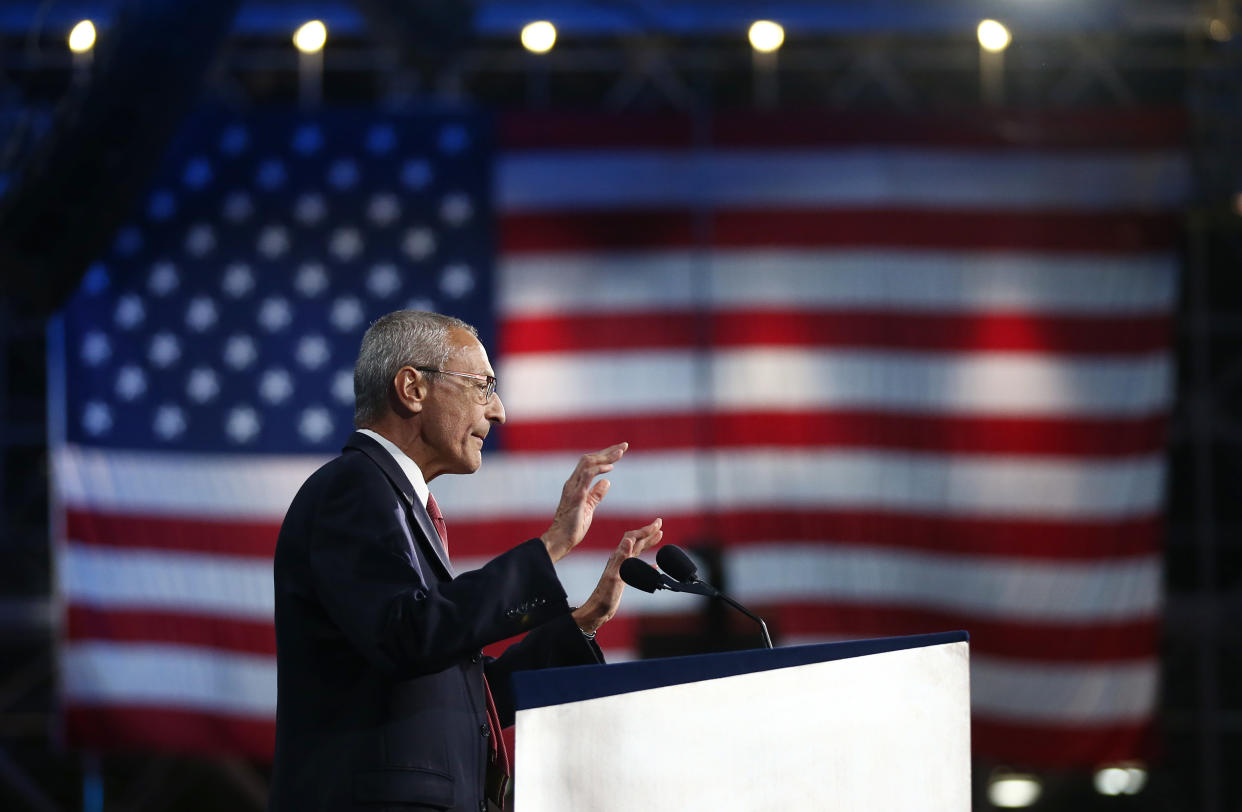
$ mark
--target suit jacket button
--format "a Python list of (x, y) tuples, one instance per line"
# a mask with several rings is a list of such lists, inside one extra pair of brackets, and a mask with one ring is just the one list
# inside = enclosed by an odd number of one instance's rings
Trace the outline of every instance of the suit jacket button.
[(481, 735), (485, 738), (490, 738), (490, 728), (488, 724), (484, 724), (480, 726), (480, 731)]

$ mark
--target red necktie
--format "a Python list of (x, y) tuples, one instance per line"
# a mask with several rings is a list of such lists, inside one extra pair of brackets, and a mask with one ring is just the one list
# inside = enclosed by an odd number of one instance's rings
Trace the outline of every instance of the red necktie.
[[(502, 729), (492, 693), (484, 674), (484, 685), (486, 699), (490, 746), (493, 762), (506, 776), (510, 775), (507, 752), (502, 735)], [(448, 549), (446, 523), (433, 495), (429, 493), (426, 507), (429, 515), (439, 536), (447, 557)]]
[(433, 495), (429, 493), (426, 505), (427, 511), (439, 536), (446, 555), (448, 555), (447, 532), (444, 518)]

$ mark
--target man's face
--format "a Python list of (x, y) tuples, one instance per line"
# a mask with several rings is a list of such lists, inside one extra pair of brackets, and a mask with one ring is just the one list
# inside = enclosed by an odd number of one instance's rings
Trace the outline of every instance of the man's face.
[[(428, 453), (426, 461), (419, 461), (427, 481), (442, 473), (468, 474), (478, 470), (481, 464), (483, 442), (493, 423), (504, 423), (505, 413), (498, 393), (493, 393), (489, 401), (484, 405), (481, 389), (484, 382), (452, 375), (430, 375), (430, 387), (424, 407), (421, 431), (423, 444)], [(450, 332), (450, 339), (455, 348), (441, 368), (448, 371), (494, 377), (494, 371), (481, 344), (467, 331), (458, 329)]]

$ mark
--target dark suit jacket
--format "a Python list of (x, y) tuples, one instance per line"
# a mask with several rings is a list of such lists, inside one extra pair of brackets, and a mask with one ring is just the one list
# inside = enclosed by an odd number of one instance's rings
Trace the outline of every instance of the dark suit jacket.
[[(340, 456), (313, 473), (294, 498), (279, 533), (274, 566), (278, 675), (276, 749), (269, 808), (275, 812), (365, 809), (480, 810), (489, 742), (483, 679), (485, 668), (504, 725), (512, 724), (513, 708), (507, 675), (517, 669), (602, 662), (598, 647), (584, 638), (572, 621), (563, 589), (541, 540), (532, 539), (495, 558), (479, 570), (454, 576), (427, 513), (394, 459), (372, 438), (355, 432)], [(481, 657), (481, 646), (524, 632), (530, 633), (496, 660)]]

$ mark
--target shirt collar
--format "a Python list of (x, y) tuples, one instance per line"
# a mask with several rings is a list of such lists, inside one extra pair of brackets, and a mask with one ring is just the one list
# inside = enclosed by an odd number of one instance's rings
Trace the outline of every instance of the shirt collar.
[(418, 465), (397, 446), (385, 437), (372, 430), (363, 428), (357, 430), (375, 440), (391, 455), (409, 480), (421, 504), (426, 507), (430, 490)]

